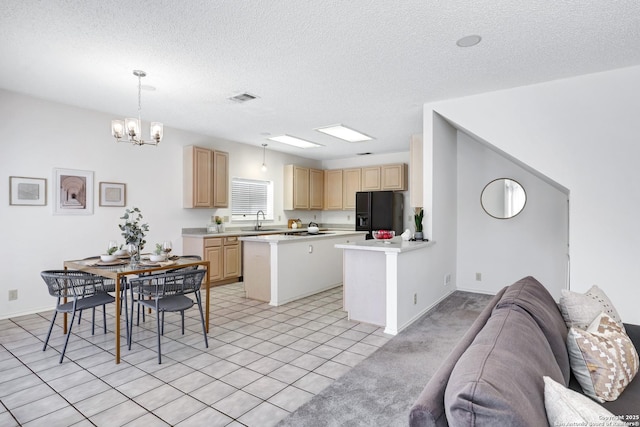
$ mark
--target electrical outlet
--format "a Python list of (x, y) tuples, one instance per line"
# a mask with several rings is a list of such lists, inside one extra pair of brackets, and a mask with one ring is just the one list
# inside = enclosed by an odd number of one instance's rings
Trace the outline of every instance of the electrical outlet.
[(414, 296), (413, 301), (414, 305), (417, 304), (417, 293), (414, 293)]
[(476, 272), (475, 278), (476, 276), (476, 281), (482, 281), (482, 273), (478, 272)]
[(12, 290), (9, 290), (8, 293), (8, 299), (9, 301), (13, 301), (18, 299), (18, 290), (16, 289)]
[(350, 215), (347, 215), (347, 221), (350, 221)]
[(278, 222), (282, 221), (281, 220), (281, 215), (278, 215)]
[(227, 223), (229, 222), (229, 216), (224, 216), (223, 219), (224, 222)]
[(451, 280), (451, 274), (446, 274), (444, 277), (444, 286), (448, 286), (450, 284)]
[(314, 213), (313, 218), (315, 221), (317, 217)]

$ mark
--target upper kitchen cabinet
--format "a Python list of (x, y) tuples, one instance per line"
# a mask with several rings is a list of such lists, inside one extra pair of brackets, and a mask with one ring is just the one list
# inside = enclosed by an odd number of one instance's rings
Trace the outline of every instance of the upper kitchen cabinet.
[(183, 150), (183, 208), (203, 208), (228, 207), (228, 153), (220, 152), (196, 146), (186, 146)]
[(361, 191), (378, 191), (382, 189), (381, 170), (381, 166), (372, 166), (368, 167), (363, 167), (361, 170)]
[(316, 169), (309, 169), (309, 208), (313, 210), (319, 210), (323, 209), (324, 201), (324, 171)]
[(183, 151), (183, 207), (188, 208), (209, 207), (213, 207), (213, 151), (204, 148), (193, 146), (186, 146)]
[(399, 164), (386, 164), (381, 166), (381, 190), (386, 191), (403, 191), (407, 190), (407, 171), (406, 164), (401, 163)]
[(293, 165), (284, 165), (284, 174), (283, 209), (285, 210), (304, 209), (309, 209), (309, 170), (310, 169)]
[(343, 169), (337, 169), (335, 170), (324, 170), (324, 210), (341, 210), (343, 201)]
[(223, 207), (225, 208), (229, 206), (229, 172), (228, 168), (229, 160), (229, 153), (218, 151), (213, 151), (213, 158), (214, 167), (213, 172), (213, 207)]
[(342, 210), (355, 210), (355, 193), (361, 190), (361, 168), (355, 168), (353, 169), (343, 169), (343, 205)]

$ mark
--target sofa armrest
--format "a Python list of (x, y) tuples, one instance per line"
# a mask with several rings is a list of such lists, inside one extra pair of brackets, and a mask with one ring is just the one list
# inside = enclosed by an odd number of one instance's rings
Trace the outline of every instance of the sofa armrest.
[(456, 345), (434, 374), (425, 387), (412, 407), (409, 416), (409, 425), (412, 427), (423, 427), (432, 426), (443, 427), (448, 426), (444, 405), (444, 393), (452, 371), (458, 360), (473, 341), (478, 333), (484, 326), (491, 315), (495, 306), (502, 296), (507, 288), (505, 287), (490, 301), (467, 331), (464, 336)]

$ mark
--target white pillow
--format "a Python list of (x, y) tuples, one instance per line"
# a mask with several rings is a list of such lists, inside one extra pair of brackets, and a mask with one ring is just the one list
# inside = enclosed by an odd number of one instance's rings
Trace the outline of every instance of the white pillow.
[(627, 424), (598, 404), (587, 397), (565, 387), (549, 377), (544, 376), (544, 399), (547, 418), (550, 426), (591, 425), (626, 426)]
[(598, 286), (594, 285), (587, 292), (583, 294), (566, 290), (561, 290), (560, 309), (568, 329), (573, 326), (586, 330), (596, 317), (602, 312), (606, 313), (624, 329), (620, 316), (612, 303), (605, 293)]
[(616, 400), (638, 372), (639, 359), (635, 347), (623, 329), (610, 317), (602, 312), (591, 324), (586, 331), (576, 327), (570, 328), (567, 338), (567, 347), (571, 368), (586, 395), (600, 402)]

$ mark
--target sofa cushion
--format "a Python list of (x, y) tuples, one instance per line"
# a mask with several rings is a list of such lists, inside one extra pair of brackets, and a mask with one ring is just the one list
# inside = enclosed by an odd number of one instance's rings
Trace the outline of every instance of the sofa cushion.
[(571, 359), (571, 366), (574, 374), (585, 394), (600, 402), (616, 400), (633, 379), (638, 370), (638, 355), (630, 339), (620, 325), (603, 312), (591, 324), (586, 331), (575, 327), (570, 328), (567, 344)]
[(595, 285), (583, 294), (566, 290), (561, 290), (560, 307), (562, 315), (568, 328), (574, 326), (586, 330), (594, 319), (602, 312), (606, 313), (613, 319), (622, 326), (622, 321), (618, 313), (613, 304), (601, 288)]
[(509, 305), (496, 309), (470, 346), (460, 357), (453, 370), (446, 387), (444, 400), (447, 418), (450, 425), (479, 426), (516, 425), (530, 425), (532, 421), (546, 419), (543, 376), (548, 376), (560, 383), (564, 382), (564, 377), (547, 339), (533, 318), (526, 312), (513, 305)]
[(463, 337), (443, 362), (422, 391), (412, 407), (409, 416), (409, 425), (412, 427), (444, 427), (448, 426), (444, 405), (444, 398), (445, 388), (454, 367), (460, 357), (468, 347), (474, 340), (479, 331), (484, 327), (492, 312), (495, 306), (507, 288), (505, 287), (497, 293), (495, 297), (490, 301), (467, 331)]
[(558, 306), (548, 290), (535, 278), (528, 276), (513, 284), (506, 290), (496, 307), (500, 308), (509, 305), (515, 305), (526, 311), (535, 320), (547, 339), (564, 377), (564, 386), (568, 385), (570, 377), (570, 366), (566, 343), (568, 330)]
[(544, 381), (545, 386), (544, 391), (545, 406), (548, 420), (550, 426), (589, 425), (626, 426), (627, 424), (616, 416), (592, 400), (554, 381), (550, 378), (545, 376)]

